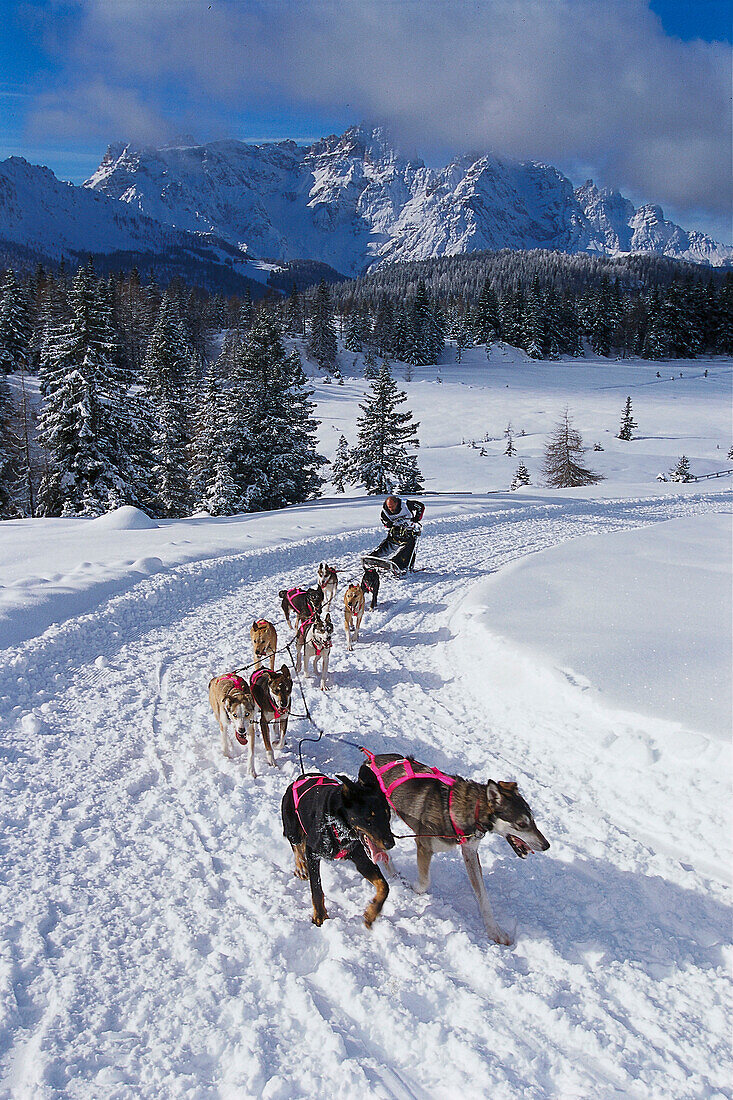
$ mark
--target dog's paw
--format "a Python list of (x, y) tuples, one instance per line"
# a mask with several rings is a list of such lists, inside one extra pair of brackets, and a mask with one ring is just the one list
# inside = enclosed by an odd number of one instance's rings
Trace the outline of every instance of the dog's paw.
[(514, 941), (511, 935), (498, 927), (498, 926), (489, 933), (494, 942), (500, 945), (507, 946), (513, 945)]
[(307, 869), (304, 868), (296, 867), (293, 872), (294, 876), (295, 877), (302, 880), (308, 880), (308, 874)]
[(324, 908), (321, 914), (314, 913), (312, 917), (312, 923), (318, 927), (319, 927), (330, 917)]
[(425, 894), (429, 888), (429, 883), (423, 883), (419, 881), (413, 884), (412, 888), (415, 893), (419, 895)]

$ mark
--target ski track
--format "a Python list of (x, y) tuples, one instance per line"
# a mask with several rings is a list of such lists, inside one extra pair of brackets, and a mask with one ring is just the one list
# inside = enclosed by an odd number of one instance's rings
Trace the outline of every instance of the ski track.
[[(357, 552), (371, 546), (373, 531), (300, 541), (281, 548), (191, 564), (147, 579), (125, 594), (6, 653), (0, 671), (0, 715), (7, 731), (2, 750), (2, 905), (7, 921), (0, 964), (0, 1092), (11, 1097), (421, 1097), (483, 1096), (488, 1086), (500, 1097), (727, 1097), (730, 1064), (725, 1023), (729, 926), (726, 891), (703, 856), (714, 826), (694, 805), (680, 805), (679, 831), (697, 830), (701, 859), (685, 863), (666, 839), (670, 784), (686, 782), (686, 766), (654, 768), (653, 736), (641, 718), (605, 712), (568, 687), (567, 699), (518, 701), (479, 691), (481, 634), (471, 634), (468, 594), (474, 583), (510, 561), (568, 539), (725, 507), (721, 493), (692, 498), (523, 506), (428, 525), (419, 550), (423, 573), (382, 586), (380, 610), (366, 614), (355, 651), (345, 651), (341, 600)], [(390, 897), (371, 933), (361, 923), (370, 888), (349, 866), (322, 865), (330, 922), (312, 927), (308, 886), (292, 877), (292, 853), (280, 830), (279, 799), (297, 773), (297, 740), (314, 732), (304, 721), (291, 720), (286, 750), (270, 770), (258, 736), (258, 780), (246, 778), (244, 756), (225, 761), (205, 695), (210, 675), (250, 660), (248, 625), (262, 613), (275, 620), (281, 640), (290, 636), (278, 607), (277, 589), (311, 578), (323, 557), (345, 568), (332, 611), (336, 629), (329, 695), (304, 687), (315, 718), (329, 736), (302, 747), (306, 766), (355, 774), (362, 757), (337, 735), (386, 751), (412, 751), (419, 759), (471, 777), (517, 778), (552, 846), (549, 854), (519, 862), (497, 837), (482, 844), (486, 887), (500, 923), (517, 934), (511, 950), (488, 945), (459, 854), (435, 857), (431, 893), (418, 897), (406, 883), (415, 877), (414, 844), (398, 840)], [(642, 792), (632, 821), (618, 797), (626, 790)], [(619, 763), (597, 775), (599, 744)], [(648, 746), (638, 759), (623, 747)]]

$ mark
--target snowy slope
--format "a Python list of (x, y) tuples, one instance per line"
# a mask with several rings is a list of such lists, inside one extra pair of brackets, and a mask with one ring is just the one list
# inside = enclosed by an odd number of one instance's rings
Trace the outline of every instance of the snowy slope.
[(53, 260), (85, 260), (90, 254), (141, 253), (149, 257), (161, 257), (169, 262), (186, 261), (193, 267), (197, 264), (213, 265), (214, 269), (226, 267), (231, 278), (231, 272), (266, 282), (267, 274), (229, 243), (202, 232), (193, 233), (160, 222), (135, 209), (123, 206), (104, 195), (58, 180), (50, 169), (30, 164), (18, 156), (0, 162), (0, 242), (21, 246)]
[(517, 163), (491, 155), (458, 157), (439, 172), (396, 152), (382, 128), (352, 127), (340, 136), (331, 136), (304, 148), (292, 142), (256, 145), (230, 141), (151, 148), (119, 143), (111, 147), (86, 185), (162, 221), (185, 229), (211, 232), (258, 255), (284, 260), (301, 257), (321, 260), (350, 276), (381, 262), (423, 259), (484, 249), (554, 249), (570, 252), (589, 250), (612, 255), (628, 251), (648, 251), (717, 266), (733, 259), (733, 249), (665, 221), (659, 206), (635, 207), (615, 192), (597, 189), (591, 181), (574, 191), (571, 182), (552, 166), (530, 162)]
[(386, 749), (411, 749), (422, 759), (469, 775), (517, 779), (552, 844), (550, 852), (521, 864), (499, 840), (483, 842), (486, 884), (501, 923), (517, 932), (511, 950), (487, 945), (459, 856), (437, 856), (432, 893), (418, 898), (405, 883), (415, 875), (410, 841), (398, 841), (396, 878), (382, 917), (369, 934), (360, 921), (368, 891), (349, 868), (326, 866), (323, 878), (332, 918), (320, 931), (311, 926), (306, 887), (293, 877), (277, 814), (281, 793), (298, 771), (292, 746), (309, 728), (297, 720), (279, 769), (246, 780), (242, 762), (222, 759), (204, 698), (208, 676), (246, 658), (246, 626), (254, 615), (275, 610), (278, 587), (309, 578), (324, 555), (350, 572), (368, 533), (321, 536), (185, 565), (142, 580), (128, 592), (5, 653), (0, 678), (4, 765), (0, 780), (3, 848), (2, 905), (6, 914), (0, 999), (2, 1089), (12, 1097), (444, 1097), (485, 1095), (487, 1080), (501, 1097), (594, 1096), (710, 1097), (727, 1095), (730, 1065), (725, 1009), (728, 992), (727, 826), (720, 816), (731, 776), (725, 748), (699, 734), (693, 743), (671, 724), (614, 711), (531, 660), (505, 662), (484, 620), (483, 576), (572, 538), (589, 550), (613, 532), (727, 507), (719, 494), (700, 494), (676, 500), (559, 503), (555, 509), (521, 501), (428, 524), (420, 554), (427, 571), (407, 583), (387, 585), (353, 655), (337, 640), (330, 695), (305, 687), (325, 739), (302, 748), (308, 764), (354, 773), (360, 754), (338, 736)]

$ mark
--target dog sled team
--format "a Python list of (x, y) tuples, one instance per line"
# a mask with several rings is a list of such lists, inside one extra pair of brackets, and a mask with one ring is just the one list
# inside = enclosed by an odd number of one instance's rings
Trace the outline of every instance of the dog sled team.
[[(355, 779), (318, 773), (303, 774), (286, 788), (281, 807), (283, 831), (294, 853), (294, 875), (310, 882), (313, 924), (320, 926), (328, 917), (320, 874), (320, 860), (350, 861), (376, 891), (364, 913), (364, 923), (369, 929), (380, 913), (390, 891), (380, 865), (390, 868), (389, 852), (396, 842), (391, 826), (396, 817), (407, 826), (416, 844), (418, 880), (414, 889), (421, 894), (429, 888), (431, 858), (436, 852), (460, 849), (486, 932), (497, 943), (510, 944), (513, 939), (496, 924), (486, 892), (478, 851), (479, 841), (489, 832), (505, 838), (518, 858), (549, 849), (549, 843), (536, 826), (531, 809), (513, 781), (479, 782), (444, 773), (407, 755), (374, 753), (362, 747), (366, 758)], [(223, 754), (229, 755), (231, 737), (248, 749), (248, 772), (255, 779), (255, 731), (257, 715), (268, 764), (275, 766), (273, 743), (276, 735), (278, 752), (284, 749), (294, 681), (286, 664), (275, 670), (278, 636), (274, 624), (265, 618), (254, 621), (250, 629), (255, 668), (248, 680), (237, 670), (213, 678), (209, 685), (210, 704), (220, 726)], [(348, 650), (356, 643), (369, 594), (371, 610), (377, 607), (381, 571), (399, 575), (413, 569), (424, 506), (419, 502), (389, 496), (380, 516), (389, 533), (378, 548), (363, 559), (364, 573), (359, 583), (349, 583), (344, 594), (344, 628)], [(320, 676), (321, 690), (327, 690), (328, 665), (334, 629), (330, 611), (338, 588), (338, 572), (322, 561), (314, 587), (285, 589), (278, 594), (288, 627), (295, 630), (295, 672)]]

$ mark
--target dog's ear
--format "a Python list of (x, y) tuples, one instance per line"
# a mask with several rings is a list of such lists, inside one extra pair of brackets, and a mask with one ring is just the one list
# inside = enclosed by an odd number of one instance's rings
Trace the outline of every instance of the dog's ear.
[(368, 763), (365, 763), (361, 765), (358, 776), (359, 780), (365, 788), (380, 790), (379, 784), (376, 776), (370, 767)]
[(342, 798), (344, 805), (350, 805), (353, 800), (354, 789), (355, 785), (351, 779), (345, 775), (337, 774), (336, 778), (340, 780), (342, 785), (341, 788)]
[(258, 629), (257, 628), (257, 621), (253, 621), (252, 628), (254, 630)]
[(333, 631), (333, 625), (330, 614), (331, 613), (327, 612), (325, 620), (325, 624), (328, 631)]
[(288, 666), (285, 664), (283, 664), (280, 669), (280, 674), (284, 676), (284, 675), (289, 674)]
[(502, 804), (504, 800), (504, 796), (498, 784), (492, 780), (489, 780), (487, 784), (487, 795), (489, 803), (493, 805), (494, 809), (498, 809)]

